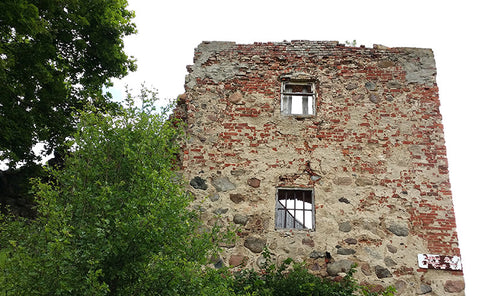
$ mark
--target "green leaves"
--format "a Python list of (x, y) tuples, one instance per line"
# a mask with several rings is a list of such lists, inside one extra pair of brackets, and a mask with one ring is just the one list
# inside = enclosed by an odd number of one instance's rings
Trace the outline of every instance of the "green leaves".
[(0, 159), (9, 160), (12, 167), (21, 160), (29, 162), (35, 159), (32, 148), (36, 143), (46, 142), (47, 154), (62, 145), (67, 137), (73, 134), (77, 122), (78, 110), (84, 110), (90, 105), (101, 108), (110, 108), (109, 100), (102, 95), (102, 86), (109, 84), (112, 77), (120, 78), (135, 69), (134, 60), (125, 54), (123, 47), (123, 38), (136, 32), (135, 26), (132, 22), (134, 13), (126, 9), (127, 2), (123, 0), (101, 0), (87, 1), (69, 0), (65, 1), (43, 0), (5, 0), (0, 2), (0, 124)]
[(368, 287), (360, 286), (353, 277), (354, 269), (352, 269), (344, 278), (339, 281), (333, 281), (328, 278), (320, 278), (310, 273), (303, 263), (294, 263), (292, 259), (288, 258), (279, 266), (272, 262), (271, 254), (267, 247), (262, 253), (265, 260), (261, 270), (245, 269), (236, 273), (230, 284), (235, 295), (258, 295), (271, 296), (275, 295), (296, 296), (306, 295), (310, 296), (314, 295), (345, 296), (363, 295), (368, 296), (394, 296), (395, 288), (391, 286), (387, 287), (384, 292), (369, 292)]
[[(213, 243), (216, 229), (198, 232), (201, 223), (196, 214), (187, 208), (191, 199), (185, 192), (175, 167), (178, 140), (182, 130), (172, 121), (167, 119), (170, 111), (164, 108), (157, 114), (154, 107), (156, 92), (142, 90), (142, 107), (136, 107), (133, 99), (130, 95), (125, 107), (105, 115), (96, 111), (82, 112), (71, 151), (62, 170), (49, 168), (50, 182), (36, 181), (34, 185), (36, 195), (38, 218), (31, 221), (4, 219), (0, 246), (5, 247), (9, 255), (4, 265), (6, 272), (3, 279), (9, 294), (18, 295), (66, 295), (176, 295), (174, 291), (194, 291), (201, 278), (201, 266), (217, 248)], [(14, 245), (6, 242), (17, 241)]]

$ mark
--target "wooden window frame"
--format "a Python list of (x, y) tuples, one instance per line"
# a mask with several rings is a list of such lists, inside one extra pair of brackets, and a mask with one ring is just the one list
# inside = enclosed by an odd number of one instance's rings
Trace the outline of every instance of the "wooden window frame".
[[(275, 229), (278, 230), (315, 230), (315, 209), (314, 192), (313, 188), (285, 188), (277, 188), (276, 194), (275, 213)], [(290, 200), (294, 202), (289, 202)]]
[[(316, 106), (315, 84), (310, 81), (283, 81), (281, 88), (281, 113), (284, 115), (302, 117), (308, 117), (315, 116)], [(303, 91), (295, 91), (291, 89), (295, 88), (299, 88), (301, 87)], [(299, 110), (300, 108), (300, 112), (294, 110)]]

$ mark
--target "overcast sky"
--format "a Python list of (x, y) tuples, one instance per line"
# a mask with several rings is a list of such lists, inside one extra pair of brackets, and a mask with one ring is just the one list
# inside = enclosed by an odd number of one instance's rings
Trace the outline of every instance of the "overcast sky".
[(467, 282), (467, 295), (474, 295), (475, 281), (479, 276), (480, 257), (476, 253), (480, 222), (480, 188), (475, 185), (480, 184), (478, 169), (480, 165), (479, 148), (479, 120), (480, 98), (477, 90), (480, 67), (479, 49), (480, 45), (478, 32), (480, 25), (476, 1), (424, 1), (420, 0), (388, 1), (341, 1), (337, 0), (323, 1), (280, 1), (245, 0), (241, 1), (185, 1), (180, 0), (168, 1), (129, 0), (131, 10), (135, 10), (138, 35), (126, 39), (126, 51), (138, 60), (138, 71), (115, 83), (114, 91), (118, 97), (125, 84), (137, 90), (142, 82), (159, 90), (160, 98), (173, 99), (183, 92), (183, 88), (186, 66), (193, 63), (194, 48), (203, 41), (232, 41), (244, 43), (291, 40), (334, 40), (342, 42), (356, 40), (358, 45), (370, 47), (375, 43), (391, 47), (420, 47), (433, 49), (437, 65), (437, 81), (440, 91), (441, 109), (445, 131), (450, 172), (460, 243)]

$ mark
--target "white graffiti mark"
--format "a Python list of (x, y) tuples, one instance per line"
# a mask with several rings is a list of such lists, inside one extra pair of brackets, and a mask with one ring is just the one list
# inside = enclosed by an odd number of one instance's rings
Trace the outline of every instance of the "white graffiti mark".
[(418, 264), (420, 268), (434, 269), (449, 270), (462, 270), (462, 265), (460, 256), (446, 256), (442, 255), (422, 254), (418, 254)]

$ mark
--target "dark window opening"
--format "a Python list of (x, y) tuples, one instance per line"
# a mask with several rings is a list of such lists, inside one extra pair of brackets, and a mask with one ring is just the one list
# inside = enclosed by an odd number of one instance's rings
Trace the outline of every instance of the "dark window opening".
[(277, 189), (276, 213), (275, 224), (276, 229), (314, 229), (314, 212), (313, 189)]

